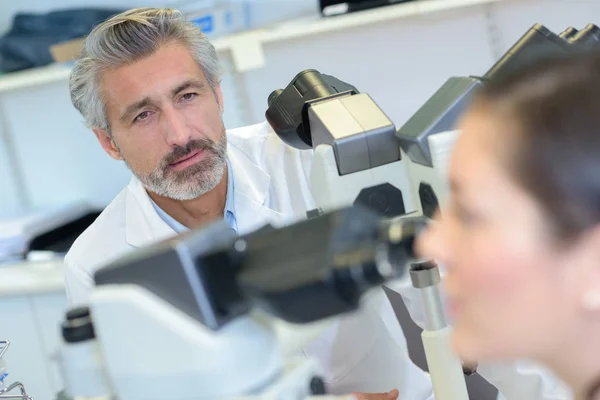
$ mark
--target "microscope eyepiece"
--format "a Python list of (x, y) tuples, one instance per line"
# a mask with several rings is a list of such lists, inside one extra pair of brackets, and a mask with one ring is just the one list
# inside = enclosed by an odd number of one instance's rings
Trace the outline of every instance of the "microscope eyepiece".
[[(387, 261), (390, 265), (391, 271), (388, 277), (393, 275), (397, 276), (402, 274), (408, 263), (418, 259), (415, 246), (418, 237), (428, 225), (429, 218), (421, 216), (419, 217), (398, 217), (383, 222), (380, 231), (380, 240), (385, 244), (387, 255)], [(382, 257), (377, 260), (382, 262)]]
[(270, 107), (272, 104), (279, 96), (283, 91), (283, 89), (275, 89), (268, 97), (268, 106)]
[(583, 29), (569, 39), (569, 43), (573, 44), (587, 46), (600, 46), (600, 28), (594, 24), (590, 23)]
[(318, 71), (313, 69), (300, 71), (284, 89), (277, 89), (268, 96), (268, 108), (265, 114), (266, 119), (280, 139), (287, 144), (298, 149), (312, 149), (313, 143), (306, 109), (315, 102), (324, 100), (344, 92), (360, 93), (355, 87), (332, 76), (322, 74)]
[(559, 37), (566, 40), (570, 39), (578, 33), (578, 30), (573, 27), (570, 27), (566, 29), (566, 30), (559, 34)]

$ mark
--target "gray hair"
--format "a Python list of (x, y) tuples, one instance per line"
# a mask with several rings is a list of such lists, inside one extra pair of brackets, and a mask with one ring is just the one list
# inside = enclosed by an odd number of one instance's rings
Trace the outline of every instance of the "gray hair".
[(214, 90), (220, 81), (221, 69), (215, 48), (198, 27), (189, 21), (177, 10), (165, 8), (137, 8), (119, 14), (96, 26), (86, 38), (83, 50), (70, 75), (69, 87), (72, 102), (76, 109), (83, 115), (86, 125), (91, 128), (95, 127), (110, 131), (110, 125), (107, 117), (104, 99), (99, 86), (99, 77), (103, 71), (132, 63), (151, 55), (162, 45), (174, 42), (178, 42), (186, 46), (203, 71), (210, 86)]

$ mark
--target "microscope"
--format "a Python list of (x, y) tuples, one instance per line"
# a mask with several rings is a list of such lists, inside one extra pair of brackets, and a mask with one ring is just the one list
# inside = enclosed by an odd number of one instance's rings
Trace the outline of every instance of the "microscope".
[(382, 220), (378, 214), (361, 206), (351, 206), (279, 229), (268, 226), (245, 236), (238, 236), (222, 221), (131, 254), (98, 271), (95, 275), (96, 287), (88, 308), (70, 310), (63, 325), (64, 346), (61, 350), (61, 361), (67, 393), (74, 398), (139, 400), (294, 399), (330, 399), (318, 365), (314, 360), (293, 352), (286, 352), (283, 346), (289, 339), (278, 334), (278, 325), (282, 320), (296, 327), (358, 310), (362, 297), (370, 290), (401, 275), (408, 263), (414, 261), (413, 242), (426, 223), (424, 218)]
[[(279, 137), (289, 145), (298, 149), (310, 149), (315, 152), (310, 173), (310, 186), (319, 209), (308, 211), (309, 217), (354, 204), (361, 204), (386, 217), (415, 214), (431, 218), (441, 204), (447, 204), (449, 193), (446, 175), (448, 159), (459, 133), (456, 129), (456, 122), (468, 105), (476, 90), (497, 75), (509, 72), (538, 57), (600, 48), (600, 28), (592, 24), (579, 31), (572, 27), (557, 35), (540, 24), (535, 24), (505, 53), (483, 77), (451, 77), (399, 130), (368, 94), (359, 92), (357, 88), (334, 77), (312, 70), (301, 71), (285, 89), (274, 90), (269, 97), (266, 118)], [(413, 286), (419, 290), (424, 305), (425, 323), (422, 338), (435, 395), (438, 400), (454, 400), (469, 399), (463, 373), (469, 375), (475, 372), (475, 366), (464, 366), (450, 348), (451, 329), (445, 318), (439, 292), (440, 273), (436, 265), (430, 262), (412, 265), (410, 273)]]
[(504, 74), (540, 57), (600, 48), (600, 28), (590, 23), (580, 31), (570, 27), (558, 36), (540, 24), (535, 24), (501, 57), (483, 77), (450, 77), (407, 122), (398, 129), (368, 94), (359, 92), (357, 88), (332, 76), (326, 75), (314, 70), (305, 70), (296, 75), (286, 88), (273, 91), (268, 98), (268, 107), (265, 116), (272, 128), (283, 141), (294, 148), (314, 150), (314, 159), (310, 177), (311, 188), (319, 209), (310, 211), (309, 216), (354, 204), (363, 204), (388, 217), (416, 213), (431, 217), (439, 205), (447, 201), (448, 189), (445, 177), (446, 164), (457, 136), (456, 121), (469, 104), (472, 94), (487, 81), (500, 74)]
[[(454, 133), (450, 132), (431, 136), (432, 153), (439, 155), (434, 166), (422, 169), (425, 180), (417, 183), (413, 178), (413, 163), (400, 146), (395, 126), (368, 94), (359, 92), (356, 88), (332, 76), (324, 75), (314, 69), (300, 72), (285, 89), (274, 91), (269, 97), (269, 107), (266, 113), (267, 120), (283, 141), (297, 149), (312, 149), (314, 154), (310, 172), (310, 184), (318, 209), (308, 211), (307, 216), (311, 218), (344, 207), (359, 205), (372, 210), (383, 218), (391, 218), (415, 214), (430, 218), (437, 208), (438, 198), (446, 193), (442, 159), (447, 159)], [(469, 399), (461, 359), (451, 351), (450, 340), (452, 331), (445, 318), (439, 290), (440, 274), (436, 263), (429, 262), (410, 265), (410, 275), (413, 285), (420, 292), (425, 312), (426, 328), (421, 335), (437, 400), (454, 400)]]
[(475, 90), (496, 74), (519, 65), (543, 49), (553, 54), (600, 45), (600, 30), (592, 24), (579, 31), (571, 27), (557, 36), (541, 25), (535, 25), (482, 77), (451, 77), (399, 130), (369, 96), (337, 78), (311, 70), (303, 71), (284, 89), (271, 93), (266, 118), (283, 141), (294, 147), (315, 152), (309, 179), (318, 208), (308, 212), (307, 219), (277, 230), (269, 225), (247, 235), (239, 237), (222, 221), (132, 253), (96, 272), (96, 285), (89, 306), (68, 311), (62, 327), (63, 343), (59, 356), (68, 396), (74, 399), (179, 400), (204, 399), (329, 399), (320, 366), (312, 359), (297, 355), (281, 324), (309, 325), (358, 310), (367, 292), (398, 279), (408, 270), (413, 285), (420, 290), (427, 315), (422, 337), (437, 400), (468, 400), (463, 365), (449, 347), (451, 328), (445, 320), (439, 293), (440, 274), (434, 262), (415, 258), (413, 242), (440, 204), (447, 203), (446, 163), (457, 135), (455, 124)]

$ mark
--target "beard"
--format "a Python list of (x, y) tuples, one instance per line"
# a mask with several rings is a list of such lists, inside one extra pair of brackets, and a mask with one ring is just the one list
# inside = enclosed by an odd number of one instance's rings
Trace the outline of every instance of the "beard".
[[(191, 200), (201, 196), (214, 189), (223, 178), (227, 162), (226, 152), (227, 146), (226, 132), (223, 126), (221, 136), (217, 142), (204, 138), (189, 141), (185, 146), (179, 146), (161, 160), (158, 166), (151, 173), (140, 173), (133, 170), (125, 158), (121, 155), (127, 166), (136, 178), (150, 191), (160, 196), (176, 200)], [(173, 170), (170, 165), (192, 153), (200, 150), (204, 151), (204, 157), (198, 162), (181, 171)]]

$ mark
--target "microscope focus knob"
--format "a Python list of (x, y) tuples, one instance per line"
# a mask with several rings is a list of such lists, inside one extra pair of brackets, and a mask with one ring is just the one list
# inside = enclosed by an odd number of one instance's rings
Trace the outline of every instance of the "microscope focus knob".
[(95, 338), (95, 334), (89, 308), (87, 307), (78, 307), (68, 311), (66, 314), (66, 318), (62, 325), (62, 336), (66, 343), (76, 343), (94, 339)]
[(324, 380), (320, 377), (316, 376), (311, 379), (310, 386), (311, 394), (315, 396), (325, 395), (326, 393), (326, 388)]

